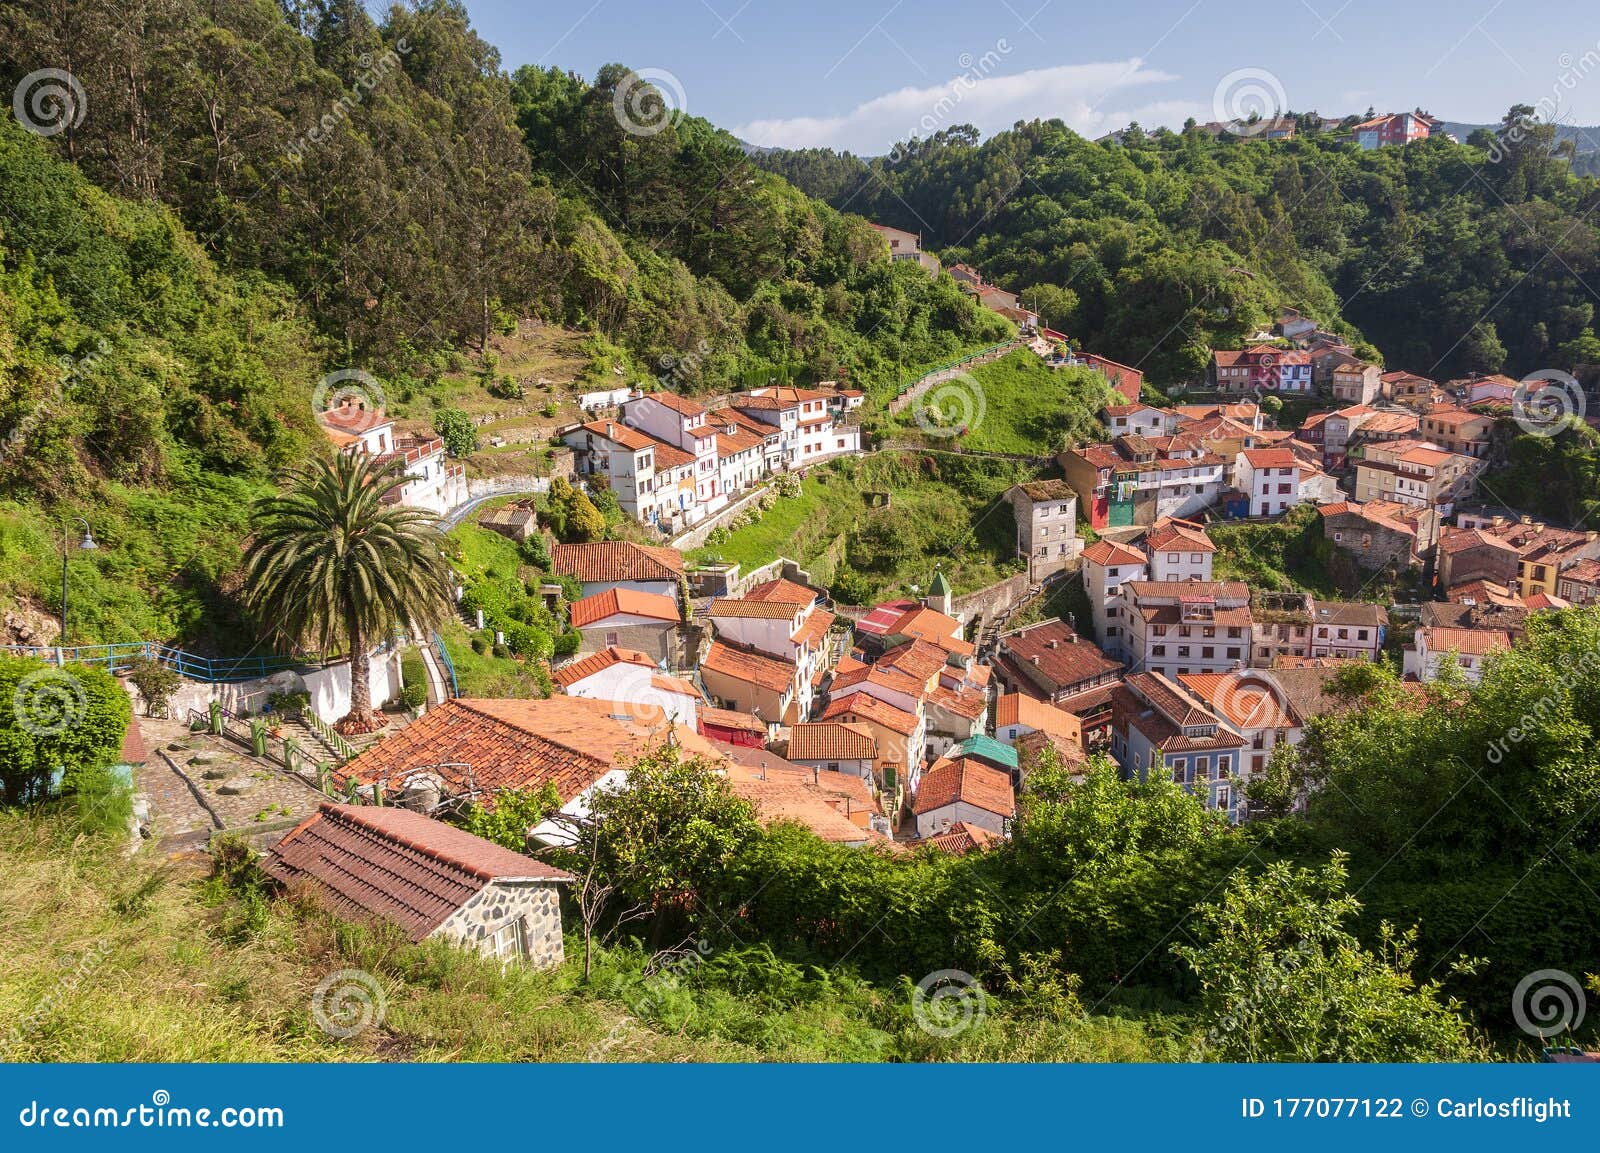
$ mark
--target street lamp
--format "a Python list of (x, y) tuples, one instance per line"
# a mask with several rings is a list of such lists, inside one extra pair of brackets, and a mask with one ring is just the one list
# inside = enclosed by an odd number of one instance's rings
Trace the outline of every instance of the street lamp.
[[(67, 640), (68, 598), (68, 564), (70, 553), (70, 534), (64, 527), (62, 535), (62, 588), (60, 612), (60, 635), (58, 639), (58, 649), (64, 648)], [(94, 551), (98, 549), (98, 545), (93, 538), (88, 522), (82, 518), (73, 518), (83, 525), (84, 533), (77, 546), (80, 551)]]

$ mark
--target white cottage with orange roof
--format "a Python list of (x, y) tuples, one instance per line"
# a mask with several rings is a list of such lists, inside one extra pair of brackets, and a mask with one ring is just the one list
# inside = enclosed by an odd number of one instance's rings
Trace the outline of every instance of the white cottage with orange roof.
[(1129, 630), (1118, 591), (1125, 581), (1149, 579), (1148, 558), (1139, 548), (1102, 539), (1087, 547), (1082, 554), (1082, 573), (1092, 612), (1096, 642), (1109, 653), (1125, 661), (1131, 658), (1128, 636)]
[(443, 440), (437, 437), (420, 437), (396, 432), (393, 421), (381, 410), (345, 397), (339, 405), (318, 415), (325, 434), (341, 453), (353, 455), (373, 455), (381, 461), (398, 459), (404, 462), (406, 484), (387, 498), (390, 502), (442, 514), (466, 502), (468, 495), (464, 467), (449, 461)]

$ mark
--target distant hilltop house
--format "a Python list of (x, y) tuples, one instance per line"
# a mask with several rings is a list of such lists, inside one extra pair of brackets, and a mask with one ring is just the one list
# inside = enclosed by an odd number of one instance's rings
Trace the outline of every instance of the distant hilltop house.
[(398, 459), (405, 462), (406, 485), (385, 497), (389, 502), (442, 514), (464, 503), (468, 498), (464, 466), (448, 462), (443, 439), (396, 433), (393, 421), (380, 410), (346, 398), (338, 406), (319, 414), (319, 422), (328, 438), (340, 452), (350, 455), (373, 455), (382, 460)]
[(940, 271), (940, 261), (933, 254), (922, 251), (920, 240), (920, 234), (872, 222), (871, 225), (888, 243), (891, 261), (914, 261), (935, 277)]
[(1361, 150), (1373, 150), (1384, 147), (1407, 144), (1417, 140), (1425, 139), (1440, 128), (1441, 121), (1420, 112), (1406, 112), (1381, 115), (1357, 123), (1352, 129), (1354, 141)]

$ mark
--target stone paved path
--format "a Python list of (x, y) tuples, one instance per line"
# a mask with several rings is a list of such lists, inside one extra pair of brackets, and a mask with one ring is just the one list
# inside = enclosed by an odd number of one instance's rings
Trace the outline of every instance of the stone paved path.
[(141, 788), (149, 795), (158, 838), (228, 831), (255, 835), (288, 828), (314, 811), (322, 798), (315, 787), (266, 760), (255, 758), (240, 747), (205, 733), (193, 734), (179, 722), (141, 720), (151, 757), (142, 775)]

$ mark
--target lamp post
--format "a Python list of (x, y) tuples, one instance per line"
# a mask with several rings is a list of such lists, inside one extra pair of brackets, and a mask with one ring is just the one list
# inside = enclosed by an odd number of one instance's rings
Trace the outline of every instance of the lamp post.
[[(69, 570), (68, 565), (70, 554), (70, 533), (64, 526), (62, 534), (62, 587), (60, 613), (60, 634), (58, 640), (58, 658), (63, 657), (67, 638)], [(99, 547), (93, 538), (88, 522), (80, 517), (72, 518), (82, 524), (84, 531), (82, 538), (76, 546), (82, 551), (94, 551)]]

